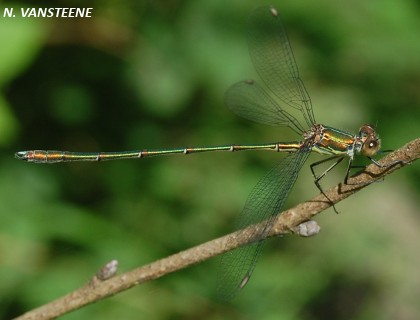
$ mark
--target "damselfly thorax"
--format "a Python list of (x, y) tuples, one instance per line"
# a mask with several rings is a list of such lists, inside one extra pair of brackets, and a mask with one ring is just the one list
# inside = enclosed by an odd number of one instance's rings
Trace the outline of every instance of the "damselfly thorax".
[(367, 124), (362, 126), (357, 135), (353, 135), (344, 131), (320, 124), (314, 124), (309, 131), (305, 131), (304, 136), (305, 140), (311, 140), (313, 145), (312, 150), (321, 154), (330, 155), (337, 155), (348, 156), (353, 159), (354, 154), (372, 157), (377, 154), (381, 146), (379, 137), (372, 126)]

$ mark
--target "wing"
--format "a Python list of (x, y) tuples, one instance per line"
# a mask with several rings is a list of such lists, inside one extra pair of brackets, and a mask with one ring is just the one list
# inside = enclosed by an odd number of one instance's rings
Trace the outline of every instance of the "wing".
[(287, 126), (289, 127), (300, 135), (305, 131), (305, 129), (296, 118), (280, 107), (267, 93), (262, 87), (252, 80), (237, 82), (229, 88), (225, 95), (225, 103), (231, 111), (240, 116), (249, 120), (268, 125)]
[(248, 25), (248, 42), (250, 55), (257, 72), (265, 84), (273, 94), (289, 106), (302, 112), (309, 127), (310, 125), (315, 124), (315, 120), (312, 109), (311, 100), (301, 79), (300, 78), (298, 68), (285, 30), (281, 22), (280, 16), (274, 7), (265, 7), (257, 8), (250, 17)]
[(304, 147), (297, 152), (291, 154), (283, 159), (264, 176), (256, 185), (249, 196), (242, 212), (237, 221), (236, 227), (237, 231), (250, 225), (264, 221), (264, 226), (248, 237), (254, 241), (250, 244), (235, 249), (222, 255), (218, 276), (217, 289), (220, 300), (225, 301), (232, 299), (237, 293), (241, 289), (246, 285), (253, 271), (259, 256), (263, 247), (263, 243), (275, 220), (276, 215), (280, 212), (297, 178), (298, 173), (306, 160), (310, 152), (310, 147)]
[[(277, 11), (272, 7), (262, 7), (255, 10), (251, 16), (248, 25), (248, 43), (250, 55), (257, 72), (271, 93), (292, 109), (298, 110), (302, 115), (308, 127), (312, 126), (315, 122), (310, 98), (300, 77), (298, 70), (288, 38)], [(266, 92), (258, 85), (253, 80), (236, 83), (230, 87), (225, 96), (225, 102), (234, 113), (246, 118), (260, 123), (272, 125), (288, 126), (298, 133), (302, 133), (304, 128), (295, 117), (283, 108)]]

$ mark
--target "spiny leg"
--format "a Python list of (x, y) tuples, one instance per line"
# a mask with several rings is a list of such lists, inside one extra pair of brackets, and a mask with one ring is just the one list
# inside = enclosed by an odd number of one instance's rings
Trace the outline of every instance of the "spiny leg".
[(354, 168), (358, 168), (362, 166), (352, 166), (353, 161), (353, 157), (352, 159), (351, 157), (348, 163), (347, 169), (344, 181), (344, 184), (348, 185), (348, 180), (350, 172), (351, 169)]
[[(370, 157), (368, 157), (370, 161), (379, 167), (382, 168), (389, 168), (394, 166), (398, 164), (403, 164), (401, 165), (407, 164), (407, 162), (403, 160), (396, 160), (386, 165), (382, 165), (374, 159)], [(389, 149), (385, 150), (382, 150), (378, 152), (380, 153), (385, 153), (392, 152), (395, 150)]]
[[(389, 168), (399, 164), (405, 164), (406, 162), (402, 160), (396, 160), (390, 163), (391, 164), (383, 165), (381, 164), (376, 160), (370, 157), (367, 157), (370, 161), (378, 167), (381, 168)], [(349, 184), (348, 182), (349, 174), (351, 169), (360, 168), (364, 168), (367, 166), (362, 166), (360, 165), (356, 166), (352, 166), (353, 159), (350, 159), (347, 170), (346, 175), (344, 181), (345, 184)], [(394, 150), (392, 150), (385, 150), (381, 152), (390, 152)]]
[[(319, 190), (331, 204), (336, 214), (337, 213), (338, 215), (338, 212), (333, 202), (332, 201), (326, 194), (322, 188), (320, 184), (320, 180), (325, 177), (325, 175), (341, 162), (344, 158), (343, 156), (333, 156), (311, 164), (310, 167), (312, 173), (315, 180), (314, 181), (315, 184)], [(321, 174), (318, 177), (315, 173), (314, 168), (319, 165), (326, 162), (333, 160), (339, 158), (339, 159), (328, 168)], [(347, 179), (348, 174), (347, 172), (346, 179)]]
[(383, 165), (381, 164), (376, 160), (370, 157), (367, 158), (373, 163), (380, 168), (389, 168), (394, 166), (398, 164), (406, 164), (406, 162), (402, 160), (396, 160), (386, 165)]

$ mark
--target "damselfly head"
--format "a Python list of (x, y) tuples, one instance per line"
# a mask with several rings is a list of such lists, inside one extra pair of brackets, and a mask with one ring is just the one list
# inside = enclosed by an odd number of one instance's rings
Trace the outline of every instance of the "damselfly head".
[(360, 153), (364, 156), (371, 157), (377, 154), (381, 147), (381, 141), (374, 128), (370, 125), (366, 124), (361, 127), (359, 131), (359, 138), (362, 145), (360, 151)]

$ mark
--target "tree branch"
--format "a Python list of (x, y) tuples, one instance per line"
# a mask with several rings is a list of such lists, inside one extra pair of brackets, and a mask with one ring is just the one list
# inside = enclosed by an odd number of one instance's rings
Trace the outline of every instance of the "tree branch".
[[(116, 271), (118, 263), (114, 260), (107, 264), (84, 286), (60, 298), (24, 314), (16, 319), (49, 319), (54, 318), (138, 285), (201, 262), (245, 244), (249, 241), (248, 236), (254, 229), (262, 227), (260, 223), (180, 252), (125, 273), (111, 277)], [(328, 197), (334, 204), (348, 197), (398, 169), (412, 163), (420, 157), (420, 138), (410, 142), (401, 148), (389, 154), (380, 161), (382, 168), (372, 164), (350, 178), (347, 185), (341, 183), (325, 192)], [(278, 214), (277, 219), (268, 236), (269, 237), (294, 233), (298, 233), (297, 228), (301, 224), (333, 205), (321, 194), (312, 199), (300, 204), (295, 207)]]

